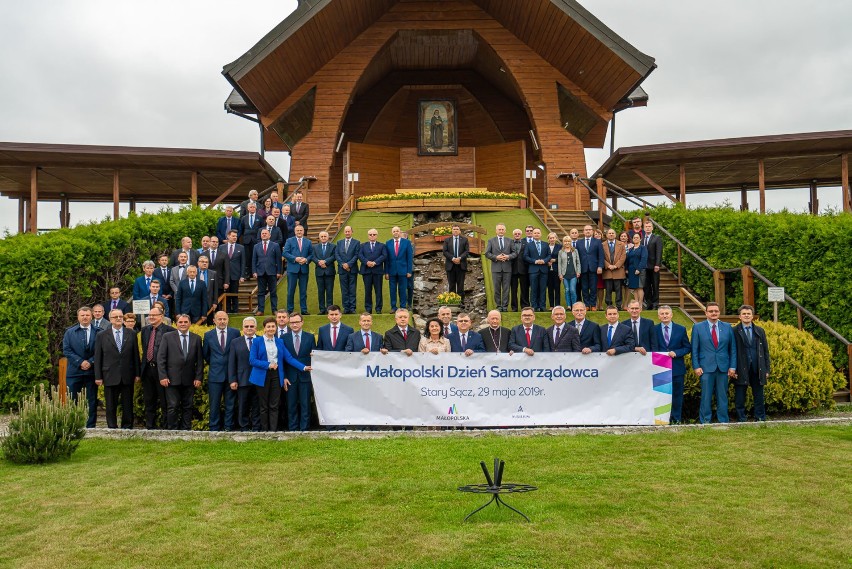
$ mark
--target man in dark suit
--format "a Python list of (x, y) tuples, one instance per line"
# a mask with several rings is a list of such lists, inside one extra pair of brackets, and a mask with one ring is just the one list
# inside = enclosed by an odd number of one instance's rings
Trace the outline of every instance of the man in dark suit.
[(155, 429), (157, 422), (157, 410), (160, 409), (162, 414), (162, 426), (165, 427), (167, 415), (167, 405), (164, 387), (160, 383), (156, 357), (163, 338), (166, 333), (175, 331), (177, 329), (163, 323), (164, 311), (159, 307), (152, 307), (148, 317), (148, 324), (141, 329), (141, 379), (145, 412), (145, 423), (147, 429)]
[(534, 228), (533, 235), (533, 241), (527, 244), (524, 251), (524, 259), (527, 265), (530, 285), (530, 301), (532, 308), (536, 311), (544, 311), (546, 308), (546, 292), (551, 255), (548, 246), (541, 241), (541, 230), (538, 228)]
[[(300, 371), (295, 367), (288, 364), (286, 368), (286, 377), (284, 381), (284, 389), (287, 393), (287, 400), (288, 430), (293, 431), (307, 431), (310, 423), (312, 387), (310, 371)], [(311, 353), (316, 347), (315, 339), (312, 333), (302, 331), (303, 319), (300, 313), (290, 314), (289, 325), (290, 330), (283, 338), (284, 346), (293, 356), (297, 360), (305, 366), (311, 366)], [(297, 236), (299, 230), (297, 225)]]
[(643, 228), (643, 223), (641, 217), (637, 217), (631, 220), (631, 227), (628, 231), (628, 242), (632, 244), (632, 239), (634, 234), (639, 234), (640, 238), (644, 239), (645, 235)]
[(602, 245), (599, 239), (594, 238), (594, 228), (590, 225), (585, 225), (583, 231), (584, 236), (577, 241), (577, 249), (580, 255), (581, 275), (581, 284), (583, 295), (583, 299), (588, 309), (596, 310), (597, 282), (597, 275), (602, 274), (604, 266), (604, 257)]
[(149, 302), (149, 307), (153, 307), (156, 302), (161, 302), (165, 308), (165, 317), (169, 317), (168, 300), (164, 296), (160, 294), (161, 285), (159, 280), (155, 279), (151, 281), (150, 289), (150, 293), (147, 299)]
[(108, 329), (110, 325), (108, 320), (105, 316), (104, 307), (100, 304), (96, 304), (91, 307), (91, 325), (95, 328), (100, 330), (104, 330)]
[(196, 264), (199, 253), (197, 249), (193, 248), (191, 237), (186, 236), (181, 239), (181, 248), (173, 250), (170, 259), (170, 265), (173, 267), (178, 265), (178, 258), (180, 253), (183, 252), (187, 254), (187, 263), (194, 265)]
[(365, 291), (364, 302), (365, 311), (372, 313), (373, 309), (373, 295), (375, 295), (375, 303), (376, 313), (381, 313), (383, 308), (382, 281), (384, 270), (384, 264), (387, 257), (384, 244), (377, 241), (378, 231), (371, 227), (368, 231), (368, 241), (362, 244), (359, 250), (360, 271), (363, 279)]
[[(204, 334), (202, 348), (202, 355), (208, 367), (209, 413), (209, 425), (210, 431), (220, 431), (223, 426), (226, 431), (232, 431), (234, 427), (234, 411), (236, 396), (236, 382), (231, 382), (228, 373), (228, 365), (232, 343), (236, 341), (239, 336), (239, 330), (228, 326), (228, 314), (223, 311), (217, 311), (214, 317), (215, 327)], [(224, 422), (221, 416), (221, 407), (224, 398)]]
[(205, 283), (207, 290), (207, 309), (202, 316), (208, 324), (212, 324), (212, 315), (211, 311), (215, 312), (218, 308), (218, 300), (221, 293), (221, 280), (220, 275), (213, 270), (209, 268), (209, 258), (205, 255), (199, 256), (197, 272), (199, 280)]
[(188, 331), (192, 320), (188, 314), (178, 314), (175, 321), (177, 331), (163, 335), (157, 355), (158, 370), (161, 384), (165, 389), (167, 404), (167, 429), (172, 430), (192, 430), (193, 397), (195, 390), (201, 386), (204, 366), (201, 337)]
[(174, 290), (171, 286), (171, 268), (169, 265), (169, 256), (164, 254), (159, 256), (158, 261), (158, 265), (155, 269), (153, 275), (161, 284), (160, 293), (168, 302), (171, 308), (173, 308), (173, 302)]
[(307, 307), (307, 287), (310, 265), (313, 258), (313, 249), (311, 241), (304, 234), (304, 228), (296, 225), (295, 232), (295, 237), (290, 238), (285, 245), (283, 255), (287, 262), (286, 270), (288, 283), (287, 300), (287, 310), (292, 313), (294, 309), (296, 288), (298, 284), (300, 309), (303, 315), (309, 315)]
[(110, 310), (109, 317), (112, 327), (99, 334), (95, 341), (94, 360), (94, 374), (96, 386), (104, 385), (107, 428), (117, 429), (117, 407), (120, 400), (122, 407), (121, 429), (133, 429), (133, 402), (134, 384), (140, 380), (140, 365), (139, 350), (136, 337), (136, 332), (123, 326), (123, 314), (120, 309)]
[(221, 244), (227, 241), (227, 235), (232, 230), (238, 231), (238, 237), (241, 227), (240, 220), (234, 216), (234, 207), (229, 205), (225, 207), (225, 213), (217, 222), (216, 236)]
[(270, 233), (265, 229), (260, 232), (260, 241), (254, 249), (252, 255), (252, 273), (258, 282), (257, 287), (258, 293), (256, 314), (260, 316), (264, 314), (266, 294), (269, 294), (272, 313), (277, 310), (277, 281), (282, 273), (281, 251), (276, 242), (270, 241)]
[(491, 310), (487, 315), (488, 327), (480, 331), (487, 353), (508, 353), (509, 349), (508, 345), (511, 332), (509, 329), (501, 326), (502, 322), (502, 316), (499, 310)]
[(601, 347), (600, 330), (598, 325), (586, 319), (587, 308), (584, 302), (579, 301), (572, 306), (572, 313), (574, 318), (573, 325), (578, 332), (581, 346), (581, 353), (586, 354), (602, 351)]
[(448, 291), (456, 293), (461, 297), (463, 306), (465, 294), (464, 289), (464, 282), (468, 264), (467, 261), (469, 254), (469, 245), (467, 237), (461, 235), (460, 227), (454, 224), (452, 227), (452, 235), (444, 241), (442, 250), (445, 261), (445, 269), (447, 274), (448, 286)]
[(250, 362), (250, 353), (251, 345), (256, 333), (257, 325), (255, 317), (245, 317), (242, 324), (243, 334), (232, 342), (229, 353), (228, 366), (228, 379), (232, 390), (237, 385), (237, 419), (240, 430), (244, 432), (249, 431), (257, 432), (261, 430), (261, 423), (259, 411), (259, 402), (256, 390), (249, 380), (252, 369)]
[(329, 234), (325, 231), (321, 231), (318, 235), (319, 243), (313, 245), (313, 261), (316, 265), (315, 270), (315, 277), (316, 281), (320, 314), (325, 314), (329, 306), (334, 304), (333, 295), (335, 276), (335, 245), (329, 242)]
[(335, 248), (335, 259), (337, 263), (343, 310), (345, 314), (354, 314), (356, 310), (358, 263), (358, 257), (360, 250), (360, 242), (352, 237), (353, 231), (350, 225), (343, 228), (344, 238), (338, 241)]
[(175, 297), (176, 310), (176, 314), (188, 314), (192, 322), (198, 322), (202, 317), (206, 317), (208, 307), (208, 294), (206, 284), (198, 278), (198, 269), (194, 266), (189, 266), (186, 270), (186, 278), (180, 281)]
[(215, 271), (219, 281), (219, 294), (229, 291), (231, 278), (230, 271), (230, 258), (225, 254), (221, 254), (218, 237), (212, 236), (210, 239), (210, 248), (208, 253), (209, 263), (209, 268)]
[(301, 191), (296, 191), (293, 195), (293, 202), (290, 208), (291, 210), (291, 214), (294, 218), (297, 226), (301, 225), (306, 235), (308, 230), (309, 205), (303, 201), (303, 195)]
[(556, 306), (551, 309), (551, 319), (555, 323), (546, 330), (551, 343), (551, 352), (580, 352), (582, 348), (579, 335), (575, 327), (566, 323), (566, 312), (564, 307), (560, 306)]
[(647, 307), (652, 309), (657, 307), (659, 300), (659, 285), (660, 271), (662, 260), (662, 250), (663, 246), (661, 238), (653, 233), (654, 225), (650, 220), (645, 222), (644, 227), (645, 234), (642, 241), (646, 248), (648, 253), (646, 269), (644, 290), (645, 294), (644, 300)]
[(503, 312), (507, 311), (509, 304), (509, 294), (512, 272), (512, 262), (517, 254), (512, 245), (512, 239), (506, 236), (506, 226), (501, 223), (496, 225), (496, 236), (489, 239), (486, 248), (485, 255), (491, 262), (491, 275), (493, 283), (493, 298), (498, 311)]
[(254, 246), (260, 241), (260, 229), (263, 225), (263, 222), (257, 213), (255, 204), (249, 204), (247, 214), (240, 217), (241, 224), (240, 229), (247, 262), (246, 265), (246, 277), (252, 268), (250, 261), (254, 258), (253, 253)]
[(255, 211), (259, 207), (258, 198), (259, 195), (257, 190), (253, 189), (248, 192), (248, 198), (240, 203), (240, 209), (239, 213), (240, 219), (244, 218), (250, 211), (250, 206), (254, 205)]
[(673, 312), (670, 306), (664, 305), (658, 308), (659, 324), (655, 326), (656, 345), (659, 351), (667, 353), (672, 359), (672, 405), (670, 415), (670, 424), (679, 424), (682, 419), (682, 412), (684, 388), (684, 382), (686, 370), (684, 357), (692, 351), (686, 328), (672, 321)]
[(449, 306), (439, 306), (437, 313), (437, 318), (441, 321), (443, 328), (443, 336), (446, 337), (450, 334), (458, 331), (458, 326), (452, 322), (452, 311)]
[(515, 312), (526, 306), (530, 306), (528, 269), (526, 261), (524, 259), (524, 254), (527, 242), (532, 240), (533, 226), (527, 226), (526, 229), (529, 240), (525, 237), (520, 229), (513, 229), (513, 239), (512, 248), (516, 255), (512, 265), (512, 274), (510, 284), (510, 299), (512, 311)]
[(92, 325), (92, 309), (87, 306), (81, 306), (77, 312), (78, 323), (66, 329), (64, 334), (62, 347), (63, 355), (67, 360), (66, 382), (68, 391), (74, 401), (76, 402), (81, 392), (85, 388), (88, 405), (88, 415), (86, 428), (95, 428), (97, 415), (97, 400), (98, 396), (94, 373), (94, 355), (96, 335), (103, 330)]
[(359, 324), (359, 330), (352, 333), (347, 340), (345, 347), (345, 352), (360, 352), (365, 354), (382, 351), (383, 346), (383, 339), (380, 334), (371, 330), (372, 324), (372, 314), (365, 312), (360, 315)]
[(154, 279), (154, 274), (155, 266), (154, 262), (150, 260), (145, 260), (142, 265), (143, 271), (143, 275), (136, 278), (134, 282), (132, 294), (133, 296), (133, 300), (138, 300), (146, 298), (150, 292), (150, 284)]
[(701, 385), (701, 393), (699, 413), (699, 419), (702, 424), (709, 424), (712, 419), (712, 401), (714, 393), (716, 397), (717, 418), (720, 423), (728, 423), (728, 388), (729, 378), (735, 377), (737, 360), (736, 343), (731, 325), (719, 320), (721, 310), (716, 302), (709, 302), (705, 309), (706, 321), (694, 325), (692, 331), (692, 365)]
[(458, 330), (450, 334), (447, 338), (449, 340), (452, 352), (463, 353), (467, 356), (477, 353), (484, 353), (486, 350), (482, 336), (477, 332), (470, 330), (472, 322), (469, 313), (460, 312), (456, 318)]
[(534, 324), (535, 318), (535, 313), (531, 307), (525, 307), (521, 313), (521, 319), (522, 323), (512, 328), (509, 340), (509, 348), (511, 352), (522, 352), (532, 357), (537, 352), (550, 352), (551, 348), (550, 339), (545, 328)]
[(104, 308), (104, 311), (108, 314), (111, 310), (118, 309), (125, 313), (132, 312), (132, 306), (121, 298), (121, 289), (117, 286), (113, 286), (109, 288), (109, 293), (110, 299), (101, 303)]
[[(395, 225), (392, 229), (393, 238), (386, 242), (385, 247), (387, 254), (385, 265), (385, 277), (389, 282), (391, 310), (395, 311), (398, 307), (403, 308), (407, 307), (408, 301), (407, 291), (408, 287), (408, 280), (413, 273), (413, 251), (410, 242), (406, 239), (401, 239), (401, 228)], [(400, 299), (397, 306), (397, 295)]]
[(600, 325), (600, 336), (602, 344), (602, 349), (608, 356), (614, 356), (633, 351), (635, 343), (631, 329), (628, 325), (618, 323), (618, 307), (611, 305), (606, 307), (606, 315), (607, 323)]
[(421, 336), (419, 331), (409, 326), (410, 312), (406, 309), (399, 308), (395, 313), (396, 326), (386, 331), (383, 341), (382, 353), (395, 352), (402, 352), (409, 356), (418, 351)]
[(284, 248), (285, 238), (277, 224), (274, 216), (271, 213), (265, 217), (265, 224), (261, 228), (262, 231), (264, 229), (270, 232), (270, 240), (278, 244), (280, 248)]
[(749, 305), (742, 305), (738, 310), (740, 322), (734, 329), (734, 334), (736, 345), (736, 372), (734, 376), (735, 392), (735, 407), (739, 422), (747, 422), (747, 414), (745, 403), (747, 389), (751, 386), (754, 403), (754, 414), (757, 421), (766, 421), (764, 388), (770, 373), (770, 359), (766, 334), (764, 329), (754, 324), (754, 308)]
[(295, 237), (295, 227), (296, 223), (295, 218), (290, 214), (290, 205), (284, 205), (282, 209), (280, 218), (279, 219), (279, 226), (284, 236), (285, 243), (288, 238)]
[[(239, 293), (240, 284), (244, 282), (244, 277), (246, 269), (246, 263), (250, 263), (250, 259), (247, 259), (243, 245), (237, 244), (237, 238), (238, 234), (236, 230), (229, 232), (227, 242), (220, 246), (217, 254), (228, 259), (229, 270), (228, 293), (235, 295)], [(227, 298), (227, 312), (232, 313), (239, 312), (239, 300), (237, 296)]]
[(340, 307), (332, 304), (327, 309), (329, 324), (321, 326), (318, 330), (318, 334), (317, 349), (329, 351), (345, 351), (346, 344), (349, 337), (354, 331), (350, 326), (340, 323), (341, 313)]
[(628, 304), (629, 319), (623, 321), (623, 324), (629, 327), (633, 333), (634, 345), (636, 351), (644, 355), (648, 352), (657, 351), (656, 336), (654, 333), (654, 322), (648, 318), (641, 317), (641, 304), (636, 300), (631, 300)]

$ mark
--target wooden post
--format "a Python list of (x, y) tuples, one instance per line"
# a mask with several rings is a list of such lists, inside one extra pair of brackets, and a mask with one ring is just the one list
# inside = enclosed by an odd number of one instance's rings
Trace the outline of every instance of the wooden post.
[(817, 181), (813, 179), (810, 184), (810, 213), (813, 215), (818, 215), (819, 206), (818, 201), (818, 194)]
[(23, 233), (25, 230), (25, 200), (21, 195), (18, 199), (18, 233)]
[(198, 191), (198, 174), (195, 170), (191, 174), (191, 203), (193, 207), (197, 206), (198, 196), (197, 197)]
[(113, 220), (118, 220), (120, 214), (119, 210), (120, 202), (119, 190), (120, 184), (120, 179), (119, 170), (115, 169), (113, 172)]
[(852, 212), (852, 196), (850, 195), (849, 174), (849, 154), (844, 152), (841, 156), (841, 181), (843, 205), (843, 212)]
[(596, 181), (597, 185), (597, 192), (600, 197), (598, 206), (599, 214), (598, 228), (602, 233), (604, 229), (604, 218), (607, 209), (606, 198), (606, 188), (604, 184), (603, 178), (599, 177)]
[(748, 211), (747, 190), (746, 185), (742, 185), (741, 190), (741, 204), (740, 211)]
[(679, 199), (681, 204), (684, 205), (686, 204), (686, 180), (685, 167), (682, 163), (679, 167)]
[(60, 357), (58, 363), (58, 390), (60, 401), (63, 405), (66, 404), (67, 396), (67, 382), (66, 378), (68, 361), (66, 357)]
[(617, 201), (618, 197), (617, 195), (613, 195), (612, 200), (612, 209), (617, 211), (618, 207), (617, 206)]
[(764, 160), (760, 159), (758, 162), (758, 178), (759, 200), (759, 207), (760, 213), (765, 213), (766, 209), (765, 196), (765, 167)]
[(136, 201), (133, 197), (128, 200), (129, 207), (129, 211), (133, 213), (137, 212), (136, 211)]
[(38, 217), (37, 218), (38, 202), (38, 185), (37, 181), (38, 175), (38, 167), (33, 166), (31, 170), (31, 189), (29, 209), (29, 232), (33, 233), (37, 233)]
[(751, 267), (748, 265), (742, 266), (743, 296), (743, 304), (755, 306), (754, 283), (754, 277), (751, 271)]
[(60, 218), (60, 228), (67, 228), (70, 224), (70, 200), (66, 197), (62, 197), (60, 201), (60, 210), (59, 214)]
[(725, 275), (719, 269), (713, 272), (714, 288), (714, 297), (715, 301), (719, 306), (721, 315), (726, 315), (725, 294)]
[(802, 310), (801, 309), (797, 307), (797, 326), (799, 330), (803, 330), (804, 319)]

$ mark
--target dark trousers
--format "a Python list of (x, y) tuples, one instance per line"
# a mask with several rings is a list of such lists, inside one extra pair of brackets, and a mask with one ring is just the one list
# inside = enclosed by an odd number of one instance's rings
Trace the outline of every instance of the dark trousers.
[[(605, 288), (604, 303), (606, 305), (614, 305), (620, 309), (622, 301), (622, 291), (621, 291), (623, 279), (604, 279)], [(612, 301), (613, 291), (615, 295), (615, 302), (613, 303)]]
[(267, 294), (269, 295), (272, 315), (277, 309), (277, 285), (276, 276), (274, 275), (258, 275), (257, 286), (258, 291), (257, 302), (257, 311), (261, 312), (261, 313), (265, 311), (265, 301)]
[(735, 408), (740, 422), (747, 421), (747, 411), (745, 407), (746, 393), (748, 388), (751, 387), (754, 401), (754, 417), (759, 421), (766, 421), (764, 386), (759, 382), (757, 371), (750, 374), (749, 384), (735, 384)]
[(659, 302), (659, 280), (660, 276), (659, 272), (655, 272), (649, 262), (649, 267), (645, 272), (645, 278), (644, 291), (645, 295), (644, 300), (645, 304), (650, 308), (657, 307)]
[[(217, 431), (221, 430), (223, 426), (226, 431), (232, 431), (234, 427), (234, 409), (236, 396), (235, 391), (231, 389), (230, 384), (226, 382), (213, 382), (208, 382), (209, 396), (209, 425), (210, 431)], [(222, 416), (221, 409), (224, 398), (224, 417)]]
[(343, 309), (344, 313), (353, 313), (356, 311), (357, 287), (357, 273), (351, 271), (339, 273), (339, 280), (341, 292)]
[(546, 298), (545, 300), (548, 275), (547, 273), (537, 272), (533, 272), (529, 274), (530, 286), (530, 300), (532, 308), (536, 311), (541, 311), (545, 310), (546, 304)]
[[(227, 305), (226, 311), (231, 314), (239, 313), (239, 300), (237, 296), (232, 297), (228, 296), (226, 305)], [(228, 294), (237, 294), (239, 291), (240, 280), (230, 280), (229, 285)]]
[(98, 390), (93, 377), (91, 378), (75, 378), (67, 381), (67, 388), (72, 400), (76, 402), (83, 389), (85, 389), (88, 406), (88, 415), (86, 428), (95, 428), (97, 416), (97, 404)]
[(170, 430), (192, 430), (192, 423), (193, 400), (195, 389), (192, 384), (186, 385), (172, 385), (165, 388), (167, 404), (167, 428)]
[(273, 431), (277, 430), (280, 399), (282, 390), (280, 384), (278, 370), (268, 370), (263, 387), (255, 386), (256, 391), (259, 404), (261, 431)]
[(454, 265), (447, 271), (448, 291), (457, 293), (464, 300), (464, 286), (465, 272), (460, 265)]
[(134, 416), (133, 407), (134, 383), (126, 384), (123, 383), (115, 386), (104, 386), (106, 419), (108, 428), (113, 429), (117, 429), (117, 408), (120, 400), (122, 411), (121, 429), (132, 429)]
[(547, 293), (548, 305), (552, 308), (558, 305), (561, 305), (561, 280), (556, 270), (552, 270), (548, 272), (547, 289)]
[(147, 363), (143, 363), (141, 379), (145, 412), (145, 424), (147, 429), (155, 429), (157, 422), (157, 410), (161, 410), (161, 423), (164, 428), (167, 416), (167, 405), (165, 393), (165, 389), (159, 382), (158, 374), (156, 365), (151, 365)]
[(670, 424), (677, 424), (681, 423), (682, 417), (683, 398), (684, 392), (684, 380), (685, 376), (681, 375), (676, 375), (672, 377), (672, 403), (670, 415)]
[(258, 395), (254, 385), (250, 385), (238, 387), (237, 396), (238, 422), (241, 431), (261, 431), (261, 426)]
[(244, 278), (250, 278), (252, 273), (253, 255), (254, 243), (248, 244), (244, 244), (244, 248), (246, 256), (245, 271)]
[(364, 288), (364, 307), (366, 312), (373, 312), (373, 296), (375, 293), (375, 307), (377, 313), (381, 313), (383, 307), (382, 288), (382, 274), (368, 274), (363, 274)]
[(511, 310), (515, 312), (530, 305), (529, 296), (529, 281), (528, 274), (513, 273), (510, 282), (510, 296)]
[(289, 313), (294, 313), (294, 298), (297, 285), (299, 289), (299, 296), (300, 308), (302, 313), (307, 312), (307, 292), (308, 272), (295, 273), (289, 272), (287, 274), (288, 283), (287, 302), (287, 309)]
[(596, 299), (597, 291), (597, 275), (596, 271), (581, 272), (582, 299), (588, 308), (597, 305)]
[(411, 308), (413, 304), (414, 288), (414, 276), (412, 272), (412, 276), (407, 279), (407, 308)]
[(334, 273), (330, 275), (322, 276), (316, 276), (317, 291), (318, 295), (319, 307), (320, 312), (325, 312), (328, 306), (334, 305), (333, 294), (335, 278)]
[(312, 390), (312, 386), (311, 382), (297, 381), (290, 384), (287, 395), (288, 421), (290, 431), (307, 431), (310, 425), (311, 413), (310, 401)]
[[(408, 300), (407, 292), (408, 286), (408, 277), (405, 275), (389, 275), (389, 287), (391, 307), (392, 311), (395, 311), (398, 307), (403, 308), (407, 306)], [(399, 302), (397, 305), (397, 295), (399, 298)]]

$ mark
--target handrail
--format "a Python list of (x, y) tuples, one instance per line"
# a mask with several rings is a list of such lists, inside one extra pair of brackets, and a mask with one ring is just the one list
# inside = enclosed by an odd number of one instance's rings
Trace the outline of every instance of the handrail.
[[(593, 189), (586, 182), (582, 177), (575, 178), (590, 192), (590, 194), (600, 201), (605, 201), (605, 199), (601, 196)], [(608, 205), (607, 204), (607, 208), (608, 208), (624, 222), (628, 221), (618, 210)]]
[[(355, 207), (354, 202), (355, 198), (353, 194), (346, 200), (344, 204), (327, 225), (323, 231), (328, 232), (333, 225), (337, 224), (337, 229), (334, 236), (339, 233), (341, 225), (343, 224), (342, 215), (345, 211), (351, 214)], [(329, 232), (330, 237), (334, 237), (330, 234)]]
[(639, 200), (640, 204), (636, 204), (643, 208), (650, 208), (655, 209), (657, 206), (640, 197), (602, 177), (599, 178), (610, 188), (614, 190), (620, 197), (623, 197), (635, 204), (634, 200)]
[[(548, 216), (552, 218), (553, 222), (559, 229), (562, 233), (563, 236), (570, 234), (561, 224), (551, 212), (545, 206), (541, 201), (534, 193), (530, 192), (531, 202), (537, 202), (541, 208), (545, 215), (543, 216), (546, 218), (541, 220), (547, 225), (546, 217)], [(533, 206), (531, 208), (535, 214), (535, 206), (531, 204)]]
[[(254, 312), (253, 307), (253, 299), (256, 298), (258, 290), (258, 285), (256, 284), (254, 288), (250, 291), (248, 299), (249, 301), (249, 312)], [(276, 282), (276, 287), (279, 286), (282, 281), (286, 275), (286, 271), (284, 271), (281, 276)]]
[(705, 260), (696, 253), (690, 249), (652, 218), (649, 218), (652, 224), (664, 234), (672, 241), (688, 253), (697, 261), (711, 272), (716, 272), (717, 270)]

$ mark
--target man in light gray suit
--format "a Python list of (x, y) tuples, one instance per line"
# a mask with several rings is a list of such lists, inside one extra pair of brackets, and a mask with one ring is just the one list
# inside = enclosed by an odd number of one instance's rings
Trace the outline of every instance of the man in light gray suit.
[(497, 236), (488, 239), (485, 255), (491, 262), (491, 269), (494, 291), (494, 301), (497, 306), (497, 311), (506, 312), (509, 304), (509, 294), (512, 271), (512, 260), (516, 258), (517, 252), (513, 247), (513, 239), (505, 236), (506, 226), (499, 223), (496, 227)]
[[(182, 252), (178, 254), (178, 264), (173, 267), (170, 271), (169, 280), (169, 284), (173, 292), (176, 293), (180, 285), (180, 281), (186, 278), (186, 268), (189, 266), (188, 261), (188, 257), (186, 253)], [(173, 308), (172, 313), (173, 314), (177, 313)]]

